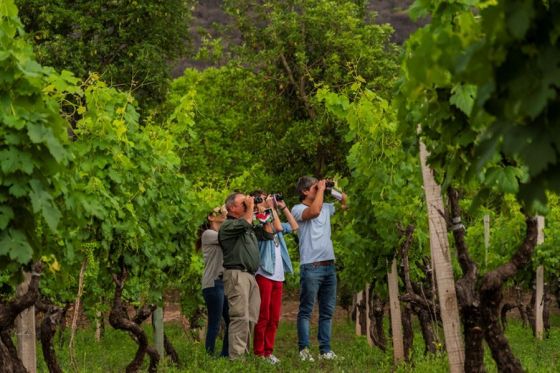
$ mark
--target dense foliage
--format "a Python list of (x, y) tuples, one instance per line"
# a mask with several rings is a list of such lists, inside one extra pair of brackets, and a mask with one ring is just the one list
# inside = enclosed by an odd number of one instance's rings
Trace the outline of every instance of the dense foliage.
[[(477, 1), (417, 1), (411, 10), (416, 16), (430, 15), (431, 23), (414, 33), (407, 42), (400, 88), (400, 116), (405, 131), (413, 132), (418, 130), (430, 153), (429, 161), (436, 170), (453, 210), (453, 219), (462, 224), (462, 214), (458, 206), (458, 196), (474, 191), (478, 194), (474, 206), (482, 202), (492, 208), (506, 207), (494, 193), (512, 193), (520, 201), (526, 228), (524, 236), (508, 255), (509, 244), (500, 249), (503, 263), (482, 275), (479, 271), (480, 258), (471, 257), (465, 239), (465, 226), (455, 224), (453, 233), (463, 277), (455, 283), (464, 326), (465, 356), (465, 371), (484, 370), (482, 356), (484, 337), (500, 370), (520, 372), (524, 369), (510, 347), (499, 322), (503, 284), (523, 274), (522, 269), (528, 267), (537, 242), (537, 220), (534, 216), (535, 211), (545, 212), (546, 191), (558, 191), (556, 171), (557, 166), (556, 133), (558, 90), (558, 28), (554, 21), (560, 4), (555, 1), (503, 1), (495, 2)], [(513, 218), (505, 223), (508, 228), (522, 227), (520, 213), (506, 209), (498, 212)], [(510, 200), (510, 208), (517, 205)]]
[[(421, 125), (421, 135), (431, 152), (430, 161), (444, 186), (460, 184), (467, 198), (464, 207), (486, 205), (483, 210), (466, 217), (469, 224), (467, 239), (473, 255), (482, 264), (485, 259), (483, 241), (482, 214), (489, 214), (491, 223), (491, 246), (484, 270), (493, 269), (507, 261), (521, 237), (523, 215), (534, 211), (549, 212), (546, 221), (547, 232), (552, 232), (557, 223), (557, 196), (546, 191), (557, 191), (556, 177), (557, 157), (555, 148), (558, 92), (557, 86), (558, 50), (557, 25), (552, 21), (558, 12), (558, 1), (499, 1), (495, 3), (463, 1), (450, 3), (443, 1), (417, 1), (410, 11), (418, 18), (430, 13), (432, 22), (411, 36), (407, 43), (399, 95), (403, 131), (414, 132)], [(547, 263), (553, 273), (557, 273), (556, 256), (548, 240), (554, 241), (553, 234), (547, 234), (545, 244), (537, 249), (535, 264)], [(527, 287), (531, 287), (532, 274), (523, 272)], [(513, 198), (502, 193), (515, 194), (519, 203)], [(543, 207), (548, 198), (548, 211)]]
[[(317, 96), (336, 117), (348, 122), (349, 132), (345, 139), (353, 144), (348, 155), (348, 163), (352, 173), (345, 188), (351, 197), (349, 210), (345, 219), (349, 219), (337, 237), (340, 242), (340, 249), (342, 264), (349, 269), (342, 272), (343, 278), (357, 290), (365, 283), (377, 283), (384, 286), (388, 267), (394, 256), (398, 254), (398, 247), (403, 238), (405, 227), (412, 223), (416, 228), (416, 240), (413, 255), (418, 258), (428, 254), (426, 250), (427, 223), (420, 178), (418, 158), (402, 150), (403, 142), (398, 133), (395, 111), (389, 102), (367, 88), (363, 89), (356, 84), (353, 102), (346, 96), (321, 89)], [(416, 278), (424, 276), (418, 272)]]
[[(275, 145), (276, 135), (281, 136), (276, 126), (279, 119), (274, 115), (278, 113), (278, 99), (269, 93), (260, 75), (238, 67), (225, 66), (220, 68), (209, 68), (202, 71), (187, 69), (182, 76), (173, 82), (166, 104), (166, 111), (171, 111), (168, 121), (189, 127), (180, 149), (183, 172), (199, 185), (217, 190), (224, 188), (251, 190), (259, 187), (270, 186), (271, 182), (264, 169), (273, 168), (268, 163)], [(193, 115), (182, 116), (185, 110)], [(190, 103), (192, 108), (186, 108)]]
[[(110, 317), (111, 325), (125, 330), (128, 317), (122, 315), (123, 300), (139, 305), (149, 303), (162, 304), (164, 290), (169, 287), (189, 264), (191, 243), (197, 224), (209, 206), (196, 196), (196, 191), (181, 172), (181, 162), (176, 152), (189, 127), (172, 120), (162, 126), (147, 122), (141, 127), (135, 101), (130, 91), (122, 92), (107, 86), (95, 73), (83, 82), (67, 71), (61, 73), (39, 66), (25, 37), (14, 4), (10, 2), (1, 6), (4, 79), (2, 90), (4, 94), (2, 116), (2, 201), (1, 254), (12, 260), (3, 260), (2, 277), (3, 286), (0, 315), (5, 320), (17, 316), (16, 308), (23, 298), (32, 305), (36, 298), (45, 304), (70, 303), (76, 286), (76, 273), (89, 263), (86, 306), (94, 306), (96, 311), (104, 310), (98, 302), (108, 302), (108, 293), (115, 289)], [(5, 281), (10, 277), (15, 278), (33, 259), (42, 261), (50, 267), (39, 299), (37, 272), (34, 266), (34, 282), (28, 294), (15, 295)], [(2, 358), (21, 365), (11, 347), (2, 342)], [(140, 364), (145, 339), (137, 328)], [(182, 117), (190, 115), (189, 110), (183, 110)], [(122, 291), (128, 278), (125, 295)]]
[(432, 14), (432, 22), (415, 33), (407, 42), (407, 50), (403, 68), (403, 82), (400, 89), (403, 100), (401, 115), (413, 132), (420, 123), (423, 136), (431, 153), (430, 161), (443, 175), (448, 184), (451, 180), (481, 180), (484, 189), (516, 193), (524, 200), (530, 203), (546, 201), (545, 190), (559, 190), (557, 176), (558, 153), (557, 132), (555, 125), (558, 121), (558, 99), (559, 47), (557, 17), (560, 4), (556, 1), (499, 1), (494, 4), (483, 1), (432, 2), (418, 1), (413, 8), (413, 15)]
[(41, 67), (35, 60), (31, 46), (22, 37), (22, 25), (17, 17), (17, 9), (11, 1), (0, 6), (0, 64), (2, 71), (0, 78), (0, 155), (1, 161), (0, 176), (0, 268), (9, 267), (11, 272), (17, 274), (17, 269), (31, 260), (46, 254), (37, 230), (38, 225), (53, 232), (57, 230), (61, 214), (54, 200), (60, 192), (60, 179), (56, 176), (68, 163), (71, 158), (67, 145), (66, 122), (60, 117), (58, 103), (43, 93), (50, 70)]
[(95, 72), (101, 75), (102, 79), (123, 90), (131, 90), (143, 106), (151, 106), (163, 100), (169, 84), (170, 76), (170, 65), (173, 60), (186, 54), (188, 34), (188, 25), (193, 2), (189, 0), (143, 1), (97, 1), (17, 0), (16, 3), (20, 9), (21, 19), (34, 45), (38, 60), (41, 64), (71, 71), (78, 77), (86, 79), (90, 73)]
[[(384, 293), (388, 264), (397, 254), (405, 226), (414, 225), (415, 231), (409, 254), (413, 281), (426, 276), (420, 266), (428, 254), (427, 221), (417, 153), (417, 129), (431, 152), (430, 161), (443, 187), (461, 186), (465, 241), (478, 265), (479, 277), (508, 263), (523, 238), (524, 217), (549, 202), (545, 244), (537, 249), (534, 263), (511, 280), (531, 288), (534, 266), (544, 264), (552, 281), (560, 272), (555, 233), (560, 228), (558, 162), (559, 137), (556, 129), (560, 63), (558, 1), (417, 1), (410, 11), (417, 17), (430, 15), (431, 23), (416, 32), (407, 43), (396, 100), (392, 92), (398, 77), (398, 48), (390, 42), (391, 26), (376, 24), (364, 1), (296, 0), (258, 2), (229, 0), (224, 3), (242, 43), (223, 50), (222, 66), (200, 70), (188, 69), (169, 86), (169, 61), (183, 53), (191, 1), (106, 2), (18, 0), (23, 24), (12, 0), (0, 4), (0, 250), (1, 301), (13, 297), (14, 278), (35, 259), (41, 259), (50, 269), (42, 280), (42, 295), (58, 305), (74, 299), (80, 267), (85, 268), (85, 312), (89, 315), (108, 310), (116, 276), (129, 273), (123, 298), (132, 304), (161, 303), (165, 289), (179, 289), (184, 313), (200, 316), (202, 257), (193, 251), (196, 230), (210, 208), (222, 203), (228, 191), (260, 189), (283, 193), (294, 203), (293, 184), (303, 174), (334, 177), (349, 197), (349, 210), (334, 217), (334, 236), (343, 296), (374, 282), (376, 293)], [(483, 214), (489, 214), (492, 228), (488, 256), (483, 244)], [(138, 108), (162, 103), (147, 117)], [(290, 241), (290, 249), (297, 263), (297, 246)]]
[(349, 91), (356, 78), (368, 83), (369, 88), (387, 94), (397, 73), (397, 47), (389, 42), (392, 31), (390, 25), (379, 25), (374, 22), (374, 15), (367, 14), (365, 4), (352, 1), (315, 0), (311, 1), (265, 1), (255, 8), (254, 2), (242, 0), (226, 1), (226, 7), (235, 21), (236, 30), (241, 34), (242, 44), (231, 52), (236, 63), (260, 72), (267, 84), (268, 93), (283, 100), (283, 108), (276, 116), (277, 120), (273, 127), (274, 139), (271, 143), (270, 159), (267, 163), (270, 172), (279, 176), (281, 180), (289, 180), (293, 183), (294, 175), (310, 173), (319, 176), (332, 176), (338, 173), (348, 173), (345, 157), (351, 144), (340, 141), (347, 134), (347, 126), (326, 113), (322, 105), (313, 99), (319, 87), (326, 86), (338, 91)]

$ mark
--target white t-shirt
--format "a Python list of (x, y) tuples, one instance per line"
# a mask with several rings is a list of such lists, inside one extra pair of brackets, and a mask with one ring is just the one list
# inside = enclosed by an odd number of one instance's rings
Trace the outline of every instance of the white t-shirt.
[(281, 254), (281, 249), (279, 239), (275, 233), (274, 240), (274, 251), (275, 259), (274, 274), (270, 275), (263, 271), (261, 267), (257, 270), (256, 274), (262, 275), (264, 277), (274, 281), (279, 281), (281, 282), (285, 280), (285, 276), (282, 257)]
[(309, 207), (301, 203), (296, 205), (292, 209), (292, 214), (297, 221), (299, 226), (298, 234), (299, 238), (300, 264), (306, 264), (320, 261), (333, 260), (335, 259), (333, 244), (331, 238), (331, 228), (330, 217), (335, 213), (335, 206), (331, 203), (323, 203), (320, 214), (315, 218), (303, 221), (302, 219), (303, 211)]

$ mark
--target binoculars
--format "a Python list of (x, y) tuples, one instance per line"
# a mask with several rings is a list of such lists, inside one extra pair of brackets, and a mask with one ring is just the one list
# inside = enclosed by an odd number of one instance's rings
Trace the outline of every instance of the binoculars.
[[(275, 200), (276, 201), (283, 201), (284, 199), (282, 194), (276, 193), (274, 194), (272, 194), (272, 196)], [(258, 204), (263, 202), (264, 200), (263, 198), (259, 196), (255, 196), (254, 199), (255, 204)]]

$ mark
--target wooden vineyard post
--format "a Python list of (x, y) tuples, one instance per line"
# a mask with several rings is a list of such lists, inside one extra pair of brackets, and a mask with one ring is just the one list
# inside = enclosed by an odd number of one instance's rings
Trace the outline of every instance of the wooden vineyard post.
[(96, 314), (96, 327), (95, 338), (96, 342), (100, 342), (101, 340), (102, 335), (103, 331), (102, 331), (104, 326), (103, 325), (104, 320), (103, 319), (103, 315), (101, 311), (97, 311)]
[(363, 298), (363, 291), (364, 290), (360, 291), (355, 295), (356, 299), (356, 315), (355, 332), (357, 336), (363, 335), (362, 334), (362, 329), (360, 321), (361, 317), (360, 303), (362, 302)]
[(164, 357), (164, 335), (163, 312), (163, 308), (159, 305), (152, 314), (152, 321), (154, 332), (154, 341), (155, 347), (160, 356), (162, 360)]
[[(544, 334), (543, 320), (544, 300), (544, 268), (541, 264), (536, 271), (536, 296), (534, 308), (535, 310), (535, 333), (538, 340), (543, 340)], [(537, 245), (543, 244), (544, 240), (544, 235), (543, 231), (544, 227), (544, 216), (537, 216), (538, 233), (537, 240)]]
[(373, 340), (371, 336), (371, 320), (369, 314), (370, 316), (370, 285), (366, 284), (364, 292), (365, 292), (364, 296), (365, 302), (366, 308), (365, 306), (366, 326), (366, 333), (367, 339), (369, 346), (373, 346), (374, 345)]
[(388, 280), (389, 296), (391, 320), (391, 324), (393, 347), (394, 363), (397, 364), (404, 361), (404, 352), (403, 335), (401, 311), (399, 298), (397, 264), (396, 259), (393, 259), (391, 269), (388, 273)]
[(486, 213), (483, 218), (484, 228), (484, 236), (485, 256), (485, 268), (487, 268), (488, 262), (488, 253), (490, 242), (490, 216)]
[(429, 222), (430, 248), (435, 271), (440, 308), (445, 338), (445, 342), (449, 363), (449, 369), (451, 373), (464, 372), (464, 351), (459, 313), (449, 247), (446, 222), (442, 214), (444, 210), (440, 186), (436, 182), (432, 170), (427, 164), (428, 155), (425, 145), (420, 140), (420, 158)]
[[(16, 319), (16, 321), (18, 356), (29, 373), (34, 373), (37, 371), (36, 362), (36, 344), (35, 307), (31, 306), (20, 313)], [(32, 275), (30, 272), (24, 272), (24, 282), (17, 286), (16, 293), (19, 297), (27, 292)]]
[(78, 321), (81, 304), (81, 298), (83, 294), (84, 280), (85, 273), (88, 262), (87, 257), (82, 263), (79, 275), (78, 282), (78, 291), (75, 303), (74, 304), (74, 308), (71, 327), (69, 346), (69, 355), (71, 364), (74, 370), (78, 371), (78, 366), (75, 355), (75, 337), (77, 329), (77, 325)]

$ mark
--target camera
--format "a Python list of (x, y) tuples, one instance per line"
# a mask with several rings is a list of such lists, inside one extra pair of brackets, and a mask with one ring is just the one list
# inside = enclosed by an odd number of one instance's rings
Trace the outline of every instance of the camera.
[(257, 204), (262, 203), (264, 201), (262, 197), (258, 196), (255, 196), (254, 199), (254, 203)]
[(274, 195), (273, 193), (273, 199), (274, 197), (275, 201), (282, 201), (284, 200), (283, 195), (279, 193), (275, 193)]
[(334, 181), (330, 180), (327, 180), (325, 184), (326, 189), (332, 189), (335, 185)]

